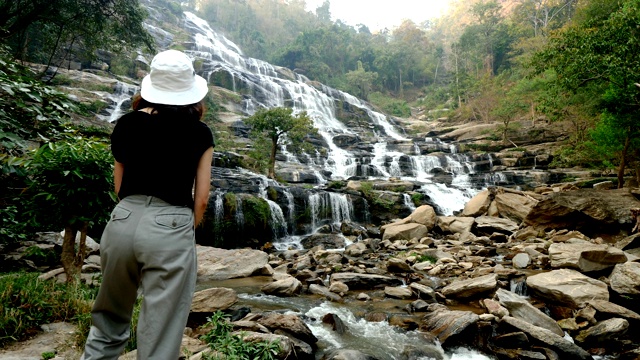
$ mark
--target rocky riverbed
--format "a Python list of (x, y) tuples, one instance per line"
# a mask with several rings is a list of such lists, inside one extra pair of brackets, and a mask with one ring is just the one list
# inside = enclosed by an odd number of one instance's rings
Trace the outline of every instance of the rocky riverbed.
[[(615, 359), (640, 359), (639, 325), (640, 271), (640, 235), (630, 233), (636, 220), (629, 209), (640, 207), (634, 189), (606, 190), (577, 190), (565, 185), (526, 192), (493, 187), (475, 196), (458, 216), (438, 216), (430, 205), (420, 206), (409, 216), (381, 226), (378, 233), (354, 227), (347, 235), (335, 234), (336, 244), (323, 238), (301, 250), (284, 251), (245, 249), (228, 250), (198, 246), (199, 290), (194, 297), (190, 324), (184, 343), (194, 355), (189, 359), (199, 359), (208, 348), (197, 339), (202, 332), (197, 326), (216, 309), (232, 313), (234, 326), (248, 340), (279, 340), (281, 347), (280, 357), (294, 359), (448, 359), (456, 348), (467, 347), (497, 359), (590, 359), (595, 357)], [(317, 330), (338, 339), (351, 336), (349, 323), (337, 309), (348, 308), (358, 321), (383, 324), (414, 337), (391, 355), (355, 346), (339, 348), (339, 340), (328, 351)], [(252, 304), (245, 290), (206, 285), (228, 279), (252, 279), (261, 282), (254, 289), (266, 297), (283, 300), (275, 309)], [(89, 256), (84, 277), (90, 280), (97, 270), (97, 256)], [(310, 307), (325, 306), (324, 312), (306, 312)], [(303, 311), (292, 304), (301, 304), (313, 304)], [(42, 276), (59, 276), (59, 269)]]

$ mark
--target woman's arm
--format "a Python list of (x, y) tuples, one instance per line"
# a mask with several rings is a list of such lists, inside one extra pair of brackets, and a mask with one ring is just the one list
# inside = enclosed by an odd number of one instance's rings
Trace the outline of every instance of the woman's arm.
[(120, 190), (121, 186), (124, 169), (124, 164), (117, 161), (115, 161), (114, 168), (114, 175), (113, 173), (114, 179), (115, 190), (116, 194), (118, 194)]
[(213, 147), (209, 147), (202, 155), (199, 161), (195, 180), (194, 203), (194, 207), (195, 227), (199, 226), (203, 218), (208, 202), (210, 190), (211, 172), (211, 166), (213, 154)]

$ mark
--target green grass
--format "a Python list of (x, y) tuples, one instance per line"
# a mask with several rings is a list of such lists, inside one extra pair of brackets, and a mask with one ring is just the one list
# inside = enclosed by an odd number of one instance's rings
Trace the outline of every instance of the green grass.
[(72, 284), (59, 284), (54, 280), (38, 280), (39, 273), (13, 273), (0, 276), (0, 348), (13, 342), (22, 340), (36, 333), (41, 325), (61, 321), (71, 322), (77, 324), (88, 331), (87, 321), (89, 321), (92, 301), (96, 293), (96, 289), (88, 287), (79, 282)]

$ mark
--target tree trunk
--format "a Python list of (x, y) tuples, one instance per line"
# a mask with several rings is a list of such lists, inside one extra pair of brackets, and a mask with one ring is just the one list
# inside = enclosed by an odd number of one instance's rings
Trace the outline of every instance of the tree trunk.
[[(68, 283), (74, 283), (80, 275), (82, 266), (84, 263), (86, 251), (86, 239), (88, 227), (87, 222), (83, 222), (78, 230), (75, 226), (68, 225), (65, 228), (62, 249), (61, 260)], [(79, 230), (80, 234), (80, 240), (77, 252), (76, 251), (76, 237)]]
[(621, 155), (620, 163), (618, 172), (617, 176), (618, 180), (618, 189), (622, 188), (624, 185), (624, 175), (626, 164), (626, 159), (628, 151), (630, 144), (631, 133), (631, 129), (628, 129), (628, 132), (625, 141), (625, 143), (623, 151)]
[(277, 148), (278, 138), (272, 138), (272, 145), (269, 162), (268, 177), (272, 179), (275, 179), (275, 162), (276, 152)]

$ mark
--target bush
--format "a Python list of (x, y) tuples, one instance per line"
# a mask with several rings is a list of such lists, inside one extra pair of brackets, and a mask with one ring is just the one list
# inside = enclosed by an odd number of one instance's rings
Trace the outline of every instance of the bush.
[[(0, 276), (0, 348), (12, 342), (22, 340), (32, 335), (39, 330), (40, 325), (61, 321), (65, 321), (79, 324), (88, 319), (91, 309), (91, 301), (95, 297), (97, 289), (89, 287), (81, 283), (67, 284), (60, 284), (55, 281), (38, 279), (39, 273), (16, 273)], [(85, 338), (86, 336), (79, 335), (79, 338)], [(88, 326), (85, 327), (88, 332)]]
[(241, 336), (233, 333), (233, 325), (225, 318), (223, 312), (217, 311), (212, 317), (208, 318), (208, 322), (205, 327), (210, 328), (209, 332), (201, 337), (209, 346), (213, 350), (213, 354), (205, 354), (203, 358), (206, 360), (223, 358), (234, 359), (248, 359), (271, 360), (275, 360), (280, 348), (278, 342), (244, 342)]

